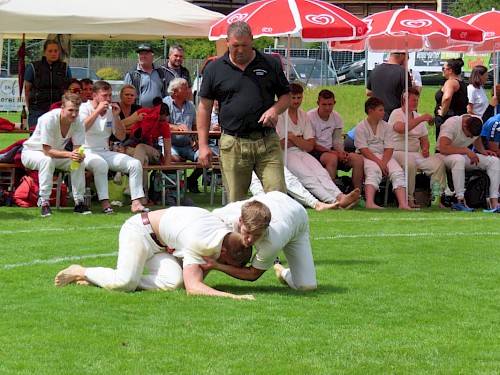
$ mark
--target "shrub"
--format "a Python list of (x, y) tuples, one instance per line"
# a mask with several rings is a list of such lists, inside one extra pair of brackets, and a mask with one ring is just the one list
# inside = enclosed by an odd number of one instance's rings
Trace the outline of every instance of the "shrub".
[(106, 68), (102, 68), (97, 71), (97, 75), (102, 79), (107, 80), (121, 80), (123, 79), (123, 75), (119, 72), (112, 68), (108, 67)]

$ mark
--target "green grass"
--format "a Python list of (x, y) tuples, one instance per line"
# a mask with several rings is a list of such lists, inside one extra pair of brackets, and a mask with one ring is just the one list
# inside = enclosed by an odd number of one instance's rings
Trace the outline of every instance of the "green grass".
[[(321, 212), (310, 211), (311, 237), (319, 288), (314, 292), (296, 292), (280, 285), (270, 270), (254, 283), (236, 280), (216, 272), (208, 275), (207, 284), (232, 293), (256, 295), (256, 302), (204, 297), (187, 297), (183, 291), (164, 292), (113, 293), (97, 288), (70, 286), (53, 288), (53, 278), (58, 271), (75, 262), (88, 266), (115, 266), (119, 226), (131, 215), (122, 207), (115, 216), (100, 215), (76, 216), (67, 207), (45, 219), (39, 218), (39, 208), (27, 209), (1, 207), (0, 211), (1, 229), (0, 274), (2, 308), (0, 312), (0, 373), (81, 374), (333, 374), (497, 374), (500, 364), (498, 271), (500, 267), (498, 216), (479, 213), (454, 213), (433, 208), (404, 212), (392, 208), (379, 212), (362, 210)], [(197, 202), (207, 208), (208, 195), (196, 195)]]

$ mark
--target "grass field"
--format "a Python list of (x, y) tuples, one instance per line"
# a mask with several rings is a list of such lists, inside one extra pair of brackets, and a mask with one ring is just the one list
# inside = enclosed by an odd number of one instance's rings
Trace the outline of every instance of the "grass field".
[[(209, 297), (187, 297), (184, 291), (162, 292), (112, 293), (101, 289), (71, 285), (61, 288), (53, 287), (54, 275), (73, 262), (88, 266), (115, 267), (119, 228), (130, 215), (128, 206), (124, 206), (113, 216), (96, 214), (84, 216), (74, 215), (71, 208), (65, 208), (48, 218), (41, 218), (39, 208), (28, 209), (0, 207), (0, 374), (500, 374), (500, 293), (499, 280), (500, 260), (498, 215), (440, 210), (434, 207), (406, 213), (391, 207), (383, 211), (370, 211), (359, 208), (349, 211), (317, 212), (309, 209), (312, 244), (318, 280), (318, 291), (297, 292), (281, 285), (270, 270), (254, 283), (240, 281), (216, 272), (209, 273), (207, 284), (230, 293), (255, 295), (256, 301), (241, 301)], [(361, 86), (334, 87), (339, 110), (348, 124), (364, 117), (362, 105), (350, 106), (348, 98), (364, 103)], [(210, 209), (208, 194), (189, 195), (198, 205)], [(20, 136), (0, 134), (0, 150)], [(425, 86), (421, 106), (426, 106), (425, 94), (436, 91)], [(311, 109), (315, 100), (303, 107)], [(93, 203), (93, 211), (98, 212), (98, 205)], [(220, 192), (214, 201), (221, 202)]]

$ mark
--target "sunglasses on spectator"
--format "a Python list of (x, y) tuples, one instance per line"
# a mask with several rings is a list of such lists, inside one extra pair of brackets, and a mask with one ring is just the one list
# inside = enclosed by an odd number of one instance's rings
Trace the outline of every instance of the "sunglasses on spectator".
[(77, 87), (72, 87), (70, 90), (71, 93), (80, 93), (81, 91), (81, 89)]

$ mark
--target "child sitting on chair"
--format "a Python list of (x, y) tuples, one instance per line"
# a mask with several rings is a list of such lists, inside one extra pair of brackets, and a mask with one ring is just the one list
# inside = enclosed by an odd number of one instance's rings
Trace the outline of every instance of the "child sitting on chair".
[(365, 207), (371, 209), (383, 209), (375, 203), (375, 196), (383, 177), (389, 178), (392, 184), (394, 192), (398, 201), (398, 209), (411, 210), (406, 201), (406, 188), (404, 171), (392, 156), (394, 150), (393, 141), (393, 127), (383, 120), (384, 116), (384, 104), (381, 99), (374, 97), (370, 97), (365, 103), (365, 112), (368, 117), (356, 125), (355, 136), (356, 151), (362, 155), (364, 160), (365, 188)]

